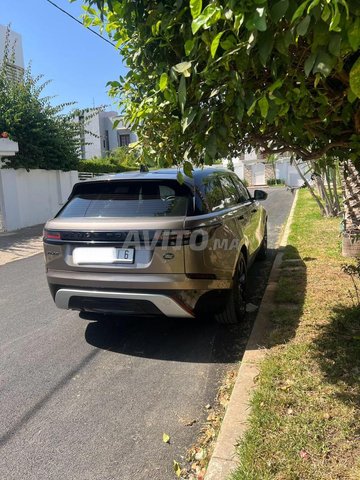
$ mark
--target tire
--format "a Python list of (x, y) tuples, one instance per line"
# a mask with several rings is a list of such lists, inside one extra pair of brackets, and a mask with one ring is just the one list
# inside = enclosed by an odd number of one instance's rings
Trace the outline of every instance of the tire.
[(264, 236), (261, 245), (257, 254), (256, 259), (262, 261), (262, 260), (266, 260), (267, 256), (267, 223), (266, 223), (265, 227)]
[(241, 322), (244, 318), (246, 310), (246, 304), (245, 299), (247, 271), (246, 262), (243, 254), (241, 252), (240, 255), (237, 267), (233, 280), (233, 287), (227, 294), (223, 309), (215, 314), (215, 320), (221, 324), (235, 324)]

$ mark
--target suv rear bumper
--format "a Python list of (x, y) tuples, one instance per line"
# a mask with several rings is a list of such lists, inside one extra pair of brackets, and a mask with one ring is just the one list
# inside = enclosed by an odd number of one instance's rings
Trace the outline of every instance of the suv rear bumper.
[(112, 273), (57, 270), (47, 270), (47, 279), (49, 284), (60, 285), (65, 288), (77, 287), (81, 289), (98, 289), (101, 285), (101, 289), (132, 290), (197, 290), (210, 290), (227, 289), (231, 288), (231, 278), (227, 279), (206, 279), (190, 278), (183, 274), (145, 274), (137, 273), (133, 274), (127, 273)]
[[(96, 311), (112, 311), (112, 307), (102, 304), (102, 299), (114, 300), (113, 305), (117, 303), (116, 310), (125, 313), (133, 314), (134, 313), (146, 313), (146, 305), (149, 303), (154, 306), (158, 312), (170, 317), (194, 318), (193, 314), (177, 302), (172, 298), (162, 294), (104, 291), (90, 290), (67, 288), (60, 288), (55, 295), (55, 302), (58, 308), (67, 309), (72, 308), (72, 301), (76, 299), (78, 308), (81, 304), (86, 309)], [(86, 299), (91, 299), (92, 305), (87, 303)], [(142, 303), (145, 308), (141, 311)]]

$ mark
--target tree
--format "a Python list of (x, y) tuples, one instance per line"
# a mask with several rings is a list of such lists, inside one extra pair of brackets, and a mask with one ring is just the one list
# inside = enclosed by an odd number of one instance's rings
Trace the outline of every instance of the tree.
[(0, 131), (9, 133), (11, 139), (19, 143), (19, 152), (14, 156), (3, 160), (5, 168), (22, 168), (31, 169), (35, 168), (68, 170), (76, 169), (79, 155), (80, 139), (78, 125), (72, 121), (71, 115), (60, 114), (64, 107), (72, 104), (52, 106), (48, 97), (40, 96), (48, 82), (40, 83), (41, 76), (34, 78), (29, 67), (21, 76), (14, 77), (8, 73), (12, 62), (8, 43), (5, 46), (4, 59), (0, 67)]
[(277, 183), (276, 170), (276, 163), (278, 160), (279, 159), (277, 155), (275, 154), (271, 154), (267, 156), (266, 161), (268, 164), (272, 166), (274, 178), (275, 184)]
[(267, 155), (291, 152), (295, 159), (314, 161), (324, 157), (360, 163), (360, 5), (358, 0), (179, 0), (142, 0), (135, 2), (128, 0), (86, 0), (85, 22), (97, 24), (105, 21), (107, 33), (114, 39), (130, 70), (126, 76), (110, 83), (110, 93), (119, 97), (129, 122), (136, 127), (145, 152), (157, 157), (162, 164), (176, 164), (190, 160), (195, 164), (211, 163), (215, 158), (233, 156), (256, 147)]
[(235, 170), (233, 160), (232, 158), (229, 158), (227, 162), (227, 168), (232, 171), (234, 171)]

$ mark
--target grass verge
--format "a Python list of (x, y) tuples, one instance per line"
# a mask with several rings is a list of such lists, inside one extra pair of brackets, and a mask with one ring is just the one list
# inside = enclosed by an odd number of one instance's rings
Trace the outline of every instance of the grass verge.
[(339, 219), (325, 219), (321, 217), (316, 206), (307, 191), (301, 189), (287, 246), (284, 253), (280, 279), (275, 297), (276, 306), (272, 314), (273, 327), (268, 340), (269, 351), (261, 366), (256, 389), (252, 398), (248, 431), (239, 446), (238, 453), (239, 466), (231, 480), (354, 480), (360, 478), (360, 430), (359, 426), (360, 382), (360, 307), (353, 305), (349, 291), (352, 287), (349, 277), (342, 273), (341, 266), (345, 260), (340, 256)]

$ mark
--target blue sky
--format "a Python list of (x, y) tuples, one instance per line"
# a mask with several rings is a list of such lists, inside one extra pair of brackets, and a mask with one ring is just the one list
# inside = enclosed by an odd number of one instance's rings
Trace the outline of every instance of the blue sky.
[[(114, 100), (108, 97), (106, 85), (107, 81), (114, 80), (126, 72), (119, 54), (114, 48), (56, 9), (45, 0), (0, 0), (0, 24), (6, 25), (11, 23), (11, 29), (21, 34), (23, 46), (25, 64), (31, 61), (33, 74), (44, 74), (44, 79), (53, 81), (45, 90), (47, 95), (57, 95), (52, 102), (56, 104), (71, 101), (76, 101), (78, 107), (83, 108), (104, 104), (109, 104), (108, 109), (117, 109)], [(78, 0), (74, 3), (70, 3), (66, 0), (52, 0), (77, 18), (82, 14), (82, 0)]]

